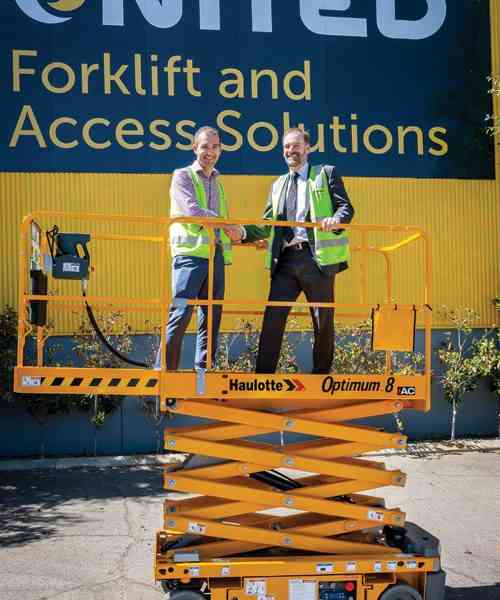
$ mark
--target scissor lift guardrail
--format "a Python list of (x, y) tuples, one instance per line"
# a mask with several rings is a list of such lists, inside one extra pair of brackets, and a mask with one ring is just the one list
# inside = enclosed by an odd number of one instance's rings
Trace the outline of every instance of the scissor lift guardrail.
[[(423, 316), (424, 342), (424, 372), (405, 376), (393, 372), (391, 351), (387, 351), (385, 373), (372, 375), (332, 373), (325, 375), (279, 373), (272, 375), (214, 371), (209, 363), (207, 371), (165, 371), (165, 352), (161, 372), (139, 368), (104, 369), (45, 366), (42, 357), (47, 332), (38, 327), (36, 365), (24, 365), (26, 336), (34, 332), (27, 319), (28, 305), (35, 300), (83, 307), (84, 299), (79, 296), (34, 295), (28, 291), (28, 265), (33, 228), (39, 220), (73, 217), (80, 220), (158, 225), (159, 236), (91, 234), (93, 241), (140, 240), (158, 244), (160, 253), (161, 296), (157, 298), (117, 298), (88, 295), (85, 299), (93, 306), (116, 303), (125, 311), (141, 307), (161, 312), (161, 344), (165, 347), (165, 328), (170, 300), (164, 275), (167, 270), (168, 226), (175, 221), (204, 224), (211, 238), (208, 300), (187, 300), (188, 305), (208, 305), (208, 356), (211, 357), (211, 325), (213, 306), (222, 303), (226, 314), (242, 304), (254, 315), (266, 304), (261, 300), (213, 300), (214, 239), (213, 228), (223, 223), (244, 224), (249, 221), (184, 218), (171, 219), (45, 212), (28, 216), (22, 223), (20, 261), (18, 366), (15, 371), (15, 390), (27, 393), (88, 393), (130, 395), (160, 395), (162, 411), (210, 420), (209, 424), (165, 430), (165, 449), (210, 458), (207, 462), (177, 470), (165, 469), (164, 481), (167, 491), (191, 495), (186, 499), (168, 495), (164, 506), (164, 528), (156, 534), (155, 576), (158, 580), (187, 583), (202, 578), (225, 578), (307, 574), (350, 574), (360, 590), (367, 574), (385, 576), (371, 587), (377, 594), (403, 573), (406, 581), (420, 588), (426, 573), (439, 570), (439, 556), (412, 556), (384, 543), (381, 533), (382, 526), (405, 527), (405, 514), (398, 509), (386, 509), (383, 499), (366, 493), (388, 485), (405, 486), (405, 474), (387, 469), (382, 463), (360, 457), (365, 453), (406, 447), (406, 436), (352, 423), (359, 419), (397, 413), (409, 408), (426, 411), (430, 408), (431, 312), (431, 259), (428, 239), (419, 228), (377, 225), (341, 225), (343, 229), (360, 232), (361, 244), (352, 248), (361, 258), (361, 302), (353, 303), (267, 302), (275, 306), (291, 306), (293, 311), (313, 307), (333, 307), (350, 315), (367, 315), (372, 308), (366, 291), (369, 274), (367, 256), (373, 252), (383, 256), (386, 267), (386, 303), (394, 303), (392, 254), (420, 240), (424, 245), (421, 303), (410, 306)], [(371, 246), (368, 237), (372, 231), (400, 233), (403, 238), (391, 245)], [(268, 442), (282, 436), (283, 432), (306, 435), (309, 439), (284, 445)], [(288, 562), (279, 565), (267, 552), (280, 548)], [(266, 221), (259, 224), (294, 226), (292, 221)], [(241, 590), (232, 597), (247, 598)], [(45, 251), (41, 239), (39, 252)]]

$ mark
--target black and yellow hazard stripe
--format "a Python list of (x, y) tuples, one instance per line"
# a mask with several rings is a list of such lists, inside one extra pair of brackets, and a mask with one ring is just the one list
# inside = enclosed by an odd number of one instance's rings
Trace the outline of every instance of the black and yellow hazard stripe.
[(120, 395), (153, 395), (159, 393), (160, 373), (135, 369), (125, 370), (114, 370), (110, 373), (110, 369), (59, 369), (37, 368), (16, 368), (16, 391), (24, 393), (66, 393), (70, 394), (93, 393)]

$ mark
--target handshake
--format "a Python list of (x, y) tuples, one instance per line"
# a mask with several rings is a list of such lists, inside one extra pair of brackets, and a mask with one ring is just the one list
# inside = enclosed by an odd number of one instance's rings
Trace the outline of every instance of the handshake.
[[(243, 240), (246, 236), (244, 227), (240, 225), (223, 225), (222, 228), (223, 230), (232, 242), (239, 242)], [(339, 220), (335, 217), (326, 217), (321, 222), (321, 229), (324, 231), (334, 231), (339, 223)], [(340, 231), (336, 231), (336, 233), (340, 233)]]
[(245, 230), (243, 226), (239, 225), (223, 225), (222, 228), (223, 230), (232, 242), (238, 242), (245, 238)]

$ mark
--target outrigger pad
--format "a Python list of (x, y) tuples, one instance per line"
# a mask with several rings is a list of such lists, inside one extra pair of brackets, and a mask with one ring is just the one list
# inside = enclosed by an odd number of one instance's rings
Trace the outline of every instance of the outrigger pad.
[(372, 311), (372, 349), (376, 351), (379, 350), (401, 351), (414, 352), (414, 347), (415, 335), (416, 313), (415, 307), (398, 307), (398, 305), (389, 304), (380, 305)]

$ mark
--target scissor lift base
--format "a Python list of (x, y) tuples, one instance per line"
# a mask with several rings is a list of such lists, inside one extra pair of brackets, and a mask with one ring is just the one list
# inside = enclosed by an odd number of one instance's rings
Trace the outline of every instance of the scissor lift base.
[(444, 600), (445, 574), (441, 569), (438, 540), (424, 530), (407, 522), (409, 544), (418, 549), (418, 553), (408, 553), (394, 547), (388, 555), (386, 546), (381, 546), (381, 555), (288, 555), (279, 549), (274, 553), (258, 556), (246, 556), (218, 559), (192, 560), (196, 557), (183, 554), (183, 550), (163, 550), (167, 538), (164, 530), (157, 533), (155, 576), (173, 600), (180, 591), (194, 593), (191, 598), (185, 596), (184, 600), (196, 600), (196, 594), (211, 600), (383, 600)]

